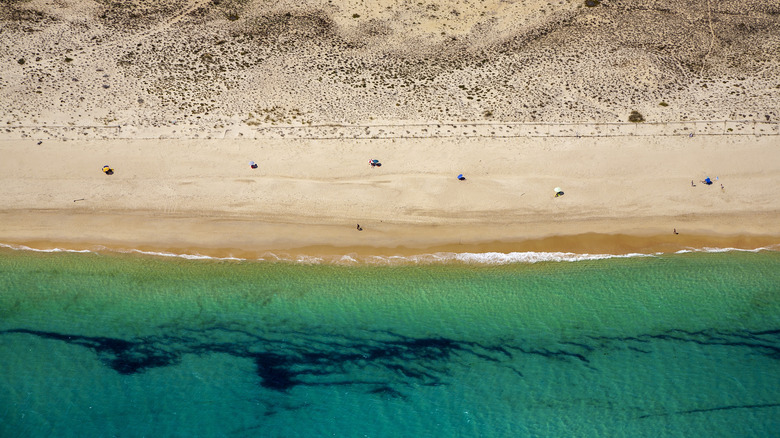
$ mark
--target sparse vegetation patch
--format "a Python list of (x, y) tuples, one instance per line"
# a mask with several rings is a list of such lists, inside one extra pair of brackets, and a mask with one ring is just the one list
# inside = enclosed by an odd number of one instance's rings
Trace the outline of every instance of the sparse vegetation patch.
[[(759, 117), (776, 110), (779, 88), (776, 75), (755, 72), (775, 72), (780, 65), (773, 46), (767, 42), (780, 22), (774, 6), (750, 0), (738, 0), (712, 10), (712, 29), (698, 21), (679, 20), (688, 7), (672, 2), (653, 8), (626, 6), (637, 2), (590, 0), (534, 2), (538, 5), (502, 15), (477, 2), (392, 2), (364, 17), (362, 9), (337, 8), (332, 2), (306, 1), (297, 4), (247, 0), (91, 0), (92, 21), (61, 22), (67, 11), (55, 3), (38, 0), (0, 0), (0, 47), (5, 47), (5, 66), (20, 65), (25, 75), (7, 75), (0, 87), (48, 95), (62, 113), (87, 118), (105, 104), (106, 86), (123, 93), (107, 105), (122, 105), (120, 119), (144, 125), (176, 120), (207, 126), (236, 123), (265, 125), (318, 123), (365, 122), (371, 117), (403, 123), (425, 120), (488, 122), (555, 122), (631, 120), (636, 123), (645, 119), (631, 110), (672, 107), (665, 98), (675, 102), (675, 111), (658, 110), (647, 116), (654, 122), (682, 118), (708, 120), (741, 119), (732, 109), (750, 107)], [(40, 104), (28, 105), (21, 94), (8, 111), (41, 112)], [(94, 71), (104, 67), (118, 68), (119, 75), (103, 80)], [(141, 94), (147, 100), (143, 109), (154, 116), (131, 112)], [(752, 4), (749, 15), (727, 13), (746, 3)], [(40, 44), (40, 38), (59, 35), (51, 44)], [(90, 94), (85, 87), (104, 91)]]

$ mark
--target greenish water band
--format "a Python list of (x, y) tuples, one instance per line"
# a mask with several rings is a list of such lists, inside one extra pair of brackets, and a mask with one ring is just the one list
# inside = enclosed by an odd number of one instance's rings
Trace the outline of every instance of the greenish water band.
[(644, 332), (670, 326), (692, 330), (728, 326), (735, 319), (747, 326), (764, 324), (768, 316), (779, 315), (775, 294), (780, 283), (780, 253), (768, 251), (757, 254), (746, 252), (668, 255), (658, 257), (490, 266), (457, 264), (408, 266), (341, 266), (286, 263), (173, 260), (129, 255), (62, 254), (4, 251), (0, 259), (3, 325), (30, 320), (52, 330), (67, 328), (81, 333), (119, 329), (124, 334), (142, 335), (163, 325), (190, 322), (201, 325), (210, 319), (259, 326), (285, 323), (300, 327), (365, 328), (400, 328), (410, 334), (431, 330), (469, 336), (472, 331), (480, 336), (523, 330), (561, 335), (586, 331)]

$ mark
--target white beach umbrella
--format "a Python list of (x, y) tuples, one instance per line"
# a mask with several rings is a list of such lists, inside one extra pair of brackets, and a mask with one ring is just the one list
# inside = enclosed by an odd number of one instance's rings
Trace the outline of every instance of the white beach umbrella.
[(554, 190), (555, 193), (558, 193), (564, 191), (559, 187), (555, 187)]

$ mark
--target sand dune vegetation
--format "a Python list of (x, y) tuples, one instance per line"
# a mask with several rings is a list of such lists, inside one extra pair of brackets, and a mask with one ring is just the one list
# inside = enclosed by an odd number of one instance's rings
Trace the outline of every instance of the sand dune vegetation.
[(72, 0), (53, 2), (41, 0), (0, 0), (0, 122), (6, 125), (52, 124), (162, 126), (177, 122), (205, 127), (388, 121), (470, 121), (519, 122), (626, 121), (633, 110), (649, 121), (708, 120), (776, 120), (780, 88), (780, 4), (758, 0), (657, 2), (650, 0), (566, 0), (470, 1), (320, 0), (267, 2), (256, 0)]

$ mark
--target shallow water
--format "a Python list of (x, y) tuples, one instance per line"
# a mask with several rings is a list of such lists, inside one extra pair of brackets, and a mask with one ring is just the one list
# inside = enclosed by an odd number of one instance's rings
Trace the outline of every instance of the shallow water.
[(133, 255), (46, 253), (1, 249), (0, 264), (0, 436), (451, 436), (770, 436), (780, 429), (780, 255), (773, 251), (682, 254), (568, 262), (514, 263), (500, 265), (449, 263), (350, 266), (240, 261), (190, 260)]

